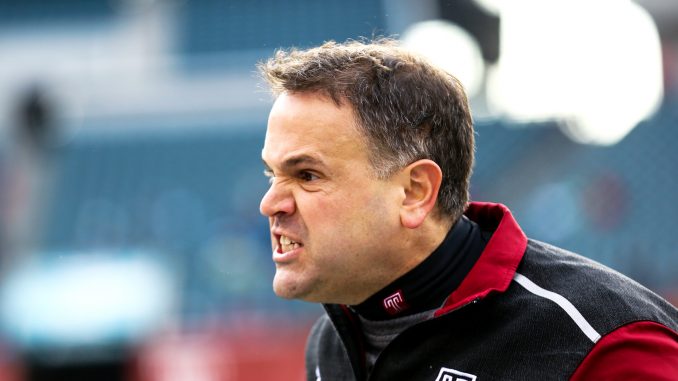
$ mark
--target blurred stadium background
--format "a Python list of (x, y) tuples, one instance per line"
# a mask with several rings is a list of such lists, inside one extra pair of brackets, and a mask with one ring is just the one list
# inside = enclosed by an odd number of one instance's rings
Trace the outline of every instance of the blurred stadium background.
[(0, 380), (128, 380), (133, 381), (303, 379), (303, 345), (308, 328), (322, 311), (316, 305), (278, 300), (271, 291), (272, 268), (267, 222), (258, 213), (258, 202), (268, 186), (259, 159), (271, 99), (256, 77), (255, 64), (281, 47), (308, 47), (327, 41), (383, 35), (400, 35), (407, 45), (427, 50), (463, 80), (469, 91), (477, 125), (477, 161), (472, 183), (473, 199), (506, 203), (530, 236), (576, 251), (629, 275), (678, 304), (678, 149), (678, 3), (664, 0), (614, 1), (518, 1), (512, 6), (489, 0), (287, 0), (1, 0), (0, 9)]

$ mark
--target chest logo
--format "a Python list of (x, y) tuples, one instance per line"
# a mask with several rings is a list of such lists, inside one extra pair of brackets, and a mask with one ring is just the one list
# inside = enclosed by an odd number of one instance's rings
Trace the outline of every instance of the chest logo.
[(453, 369), (442, 367), (435, 381), (475, 381), (477, 377), (474, 375), (458, 371)]
[(391, 295), (387, 297), (383, 300), (383, 306), (388, 314), (392, 315), (396, 315), (400, 313), (408, 308), (408, 306), (405, 302), (401, 290), (398, 291)]

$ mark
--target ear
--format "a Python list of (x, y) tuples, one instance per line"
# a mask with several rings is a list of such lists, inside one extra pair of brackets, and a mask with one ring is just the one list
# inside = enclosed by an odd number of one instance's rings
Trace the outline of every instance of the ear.
[(412, 229), (419, 227), (434, 208), (438, 197), (438, 194), (442, 180), (442, 171), (438, 165), (431, 160), (423, 159), (410, 164), (401, 171), (401, 178), (403, 182), (405, 193), (400, 212), (400, 218), (403, 226)]

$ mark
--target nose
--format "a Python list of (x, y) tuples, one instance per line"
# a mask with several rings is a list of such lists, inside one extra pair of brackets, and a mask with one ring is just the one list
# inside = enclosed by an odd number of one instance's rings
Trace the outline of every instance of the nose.
[(293, 214), (295, 210), (295, 203), (294, 198), (290, 191), (284, 188), (287, 188), (280, 184), (278, 184), (274, 181), (260, 202), (260, 213), (268, 217), (272, 217), (281, 214)]

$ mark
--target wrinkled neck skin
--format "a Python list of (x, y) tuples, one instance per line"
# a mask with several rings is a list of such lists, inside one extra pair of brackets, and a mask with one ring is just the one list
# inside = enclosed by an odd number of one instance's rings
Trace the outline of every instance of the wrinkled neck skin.
[(365, 275), (372, 274), (372, 279), (363, 284), (361, 292), (357, 293), (352, 300), (341, 301), (341, 304), (358, 305), (414, 268), (422, 262), (442, 243), (454, 223), (448, 221), (436, 219), (430, 216), (416, 229), (402, 228), (400, 232), (394, 249), (388, 255), (388, 259), (380, 263), (375, 260), (375, 270), (367, 271)]

